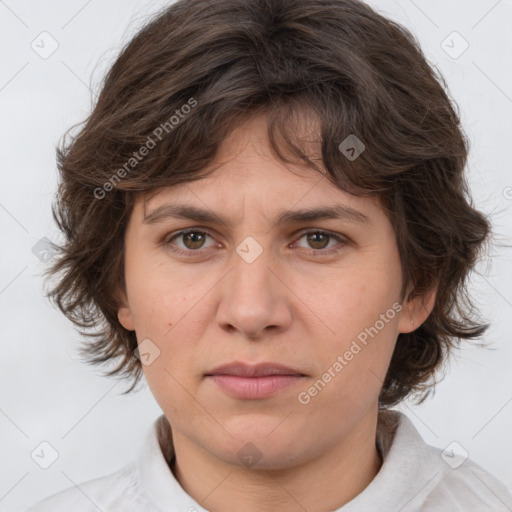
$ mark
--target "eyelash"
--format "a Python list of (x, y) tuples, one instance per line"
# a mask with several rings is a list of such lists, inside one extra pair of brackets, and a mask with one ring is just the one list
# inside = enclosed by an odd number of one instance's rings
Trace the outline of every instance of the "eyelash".
[[(207, 235), (213, 238), (213, 235), (208, 230), (192, 228), (184, 230), (182, 230), (176, 233), (172, 233), (169, 239), (169, 235), (164, 238), (163, 244), (168, 247), (174, 252), (180, 255), (189, 256), (187, 257), (194, 256), (209, 249), (186, 250), (170, 246), (172, 246), (171, 242), (175, 239), (191, 233), (197, 233), (203, 235)], [(348, 240), (327, 231), (316, 229), (308, 230), (300, 233), (298, 240), (309, 234), (319, 234), (328, 236), (331, 239), (335, 239), (343, 246), (347, 244)], [(323, 250), (311, 249), (307, 254), (312, 255), (330, 255), (338, 253), (342, 250), (343, 247), (335, 249), (332, 248)]]

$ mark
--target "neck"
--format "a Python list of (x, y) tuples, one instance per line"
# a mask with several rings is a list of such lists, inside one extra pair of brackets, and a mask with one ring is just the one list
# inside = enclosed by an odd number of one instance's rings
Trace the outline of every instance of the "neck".
[(377, 410), (369, 412), (344, 439), (330, 446), (320, 454), (300, 464), (280, 469), (258, 470), (232, 465), (215, 457), (176, 430), (171, 431), (167, 421), (168, 432), (161, 432), (161, 439), (168, 440), (161, 443), (162, 450), (174, 475), (184, 490), (203, 507), (212, 511), (232, 512), (243, 510), (247, 512), (259, 512), (274, 511), (278, 506), (281, 512), (301, 510), (316, 512), (338, 509), (361, 493), (375, 477), (381, 468), (382, 460), (376, 445)]

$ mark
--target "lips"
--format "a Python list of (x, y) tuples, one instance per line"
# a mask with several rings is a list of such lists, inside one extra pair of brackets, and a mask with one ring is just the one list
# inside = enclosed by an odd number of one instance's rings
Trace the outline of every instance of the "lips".
[(258, 400), (270, 398), (279, 393), (298, 385), (307, 376), (297, 369), (279, 364), (266, 362), (255, 365), (239, 362), (233, 362), (216, 368), (204, 376), (224, 393), (233, 398), (240, 400)]
[(279, 364), (266, 362), (255, 365), (253, 365), (241, 362), (233, 362), (223, 365), (222, 365), (207, 373), (206, 376), (222, 375), (226, 375), (251, 378), (274, 376), (304, 376), (306, 375), (296, 368), (289, 367)]

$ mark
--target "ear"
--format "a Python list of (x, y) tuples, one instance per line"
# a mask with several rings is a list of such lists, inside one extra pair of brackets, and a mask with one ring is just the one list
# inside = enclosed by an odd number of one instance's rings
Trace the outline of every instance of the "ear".
[(438, 284), (436, 284), (434, 288), (422, 295), (414, 297), (405, 303), (402, 311), (398, 325), (398, 333), (408, 333), (413, 331), (419, 327), (428, 317), (434, 307), (438, 288)]
[(119, 291), (118, 294), (119, 300), (118, 317), (119, 321), (124, 328), (130, 331), (134, 331), (135, 327), (133, 317), (126, 295), (125, 291)]

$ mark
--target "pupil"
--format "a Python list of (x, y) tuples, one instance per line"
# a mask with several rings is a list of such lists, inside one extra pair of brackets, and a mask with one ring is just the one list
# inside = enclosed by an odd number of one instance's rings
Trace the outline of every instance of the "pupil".
[[(309, 236), (313, 238), (312, 244), (313, 243), (314, 244), (318, 242), (318, 237), (324, 239), (323, 242), (324, 242), (323, 244), (320, 240), (320, 247), (314, 247), (317, 248), (324, 248), (326, 245), (326, 243), (328, 236), (324, 234), (320, 233), (316, 233), (309, 235)], [(311, 238), (310, 241), (311, 243)], [(316, 241), (315, 239), (316, 237)]]
[[(192, 232), (194, 233), (188, 233), (185, 235), (187, 239), (192, 241), (193, 248), (198, 248), (202, 245), (202, 241), (203, 235), (204, 234)], [(193, 245), (197, 243), (198, 243), (199, 242), (198, 246)]]

